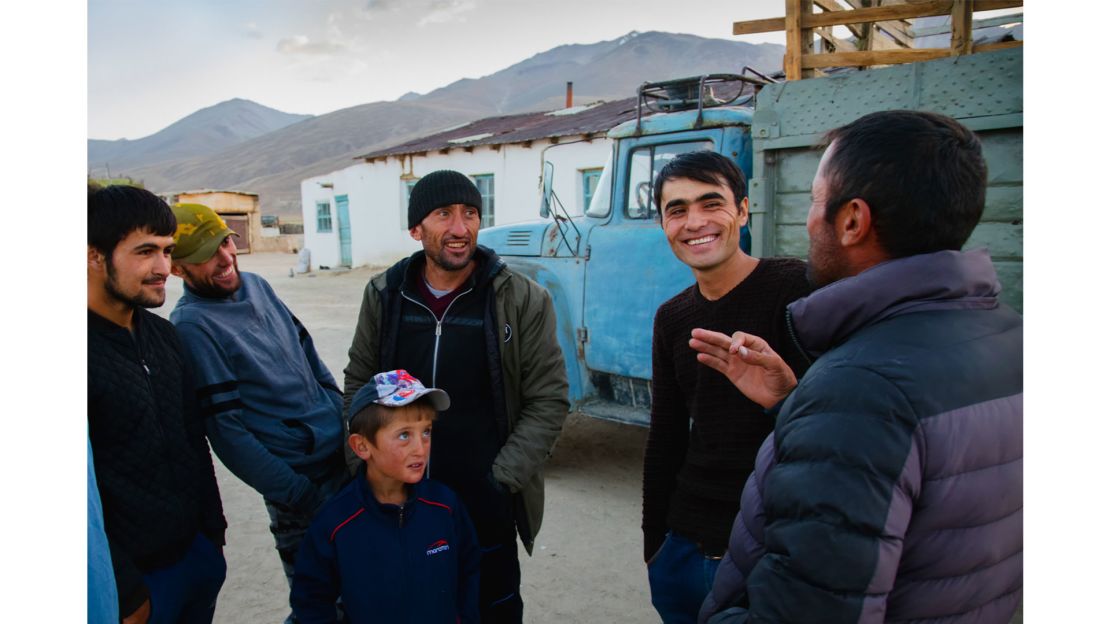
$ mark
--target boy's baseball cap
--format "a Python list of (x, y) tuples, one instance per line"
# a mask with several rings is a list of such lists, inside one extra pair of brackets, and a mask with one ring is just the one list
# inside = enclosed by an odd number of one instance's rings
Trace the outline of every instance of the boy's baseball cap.
[(393, 407), (407, 405), (427, 395), (435, 411), (443, 411), (449, 408), (450, 400), (447, 392), (436, 388), (427, 388), (417, 379), (403, 369), (376, 374), (371, 381), (360, 388), (355, 394), (350, 405), (349, 414), (352, 418), (372, 403)]
[(237, 235), (215, 211), (205, 205), (184, 203), (186, 204), (175, 204), (172, 208), (177, 221), (177, 227), (174, 237), (175, 246), (172, 256), (174, 260), (188, 264), (196, 264), (205, 262), (211, 258), (229, 234)]

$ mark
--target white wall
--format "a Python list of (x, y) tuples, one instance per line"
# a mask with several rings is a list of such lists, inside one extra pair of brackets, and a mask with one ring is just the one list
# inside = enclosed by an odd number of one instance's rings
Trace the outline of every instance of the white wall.
[[(420, 245), (408, 234), (401, 159), (391, 158), (373, 163), (360, 163), (336, 172), (303, 180), (301, 186), (305, 247), (311, 250), (313, 267), (340, 265), (339, 227), (335, 204), (335, 196), (347, 194), (351, 226), (353, 265), (388, 265), (418, 249)], [(439, 169), (453, 169), (469, 175), (494, 174), (494, 226), (539, 218), (541, 155), (555, 166), (554, 190), (571, 215), (581, 215), (586, 207), (582, 205), (581, 170), (603, 167), (611, 154), (611, 140), (602, 139), (588, 142), (554, 144), (546, 140), (536, 141), (529, 147), (506, 145), (497, 150), (487, 146), (477, 147), (471, 152), (456, 148), (445, 154), (436, 152), (412, 157), (412, 172), (417, 178)], [(329, 201), (332, 218), (332, 232), (323, 234), (317, 231), (316, 201)]]

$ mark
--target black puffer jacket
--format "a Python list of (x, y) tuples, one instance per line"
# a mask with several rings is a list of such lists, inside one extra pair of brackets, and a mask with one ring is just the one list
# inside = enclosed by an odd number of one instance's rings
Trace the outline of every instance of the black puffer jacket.
[(212, 464), (186, 363), (176, 331), (169, 322), (141, 309), (134, 314), (134, 339), (129, 331), (90, 311), (88, 315), (88, 428), (118, 591), (121, 615), (133, 612), (149, 595), (142, 581), (142, 573), (174, 562), (184, 554), (199, 530), (217, 545), (223, 545), (226, 525)]

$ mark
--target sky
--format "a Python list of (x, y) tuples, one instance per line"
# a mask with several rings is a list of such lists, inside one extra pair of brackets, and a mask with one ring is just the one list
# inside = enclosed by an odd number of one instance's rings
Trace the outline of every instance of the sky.
[(786, 43), (783, 32), (736, 37), (731, 34), (732, 22), (784, 16), (784, 0), (490, 0), (126, 0), (91, 0), (88, 4), (88, 137), (97, 139), (142, 138), (197, 110), (239, 96), (285, 112), (319, 114), (374, 101), (393, 100), (408, 92), (425, 93), (459, 79), (483, 77), (558, 45), (613, 40), (632, 31), (665, 31), (756, 43)]

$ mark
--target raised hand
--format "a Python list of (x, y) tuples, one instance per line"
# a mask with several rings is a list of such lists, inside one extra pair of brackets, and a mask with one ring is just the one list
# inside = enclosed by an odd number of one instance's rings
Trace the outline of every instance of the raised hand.
[(786, 397), (797, 385), (796, 376), (782, 358), (761, 337), (736, 331), (731, 337), (719, 332), (694, 328), (689, 344), (697, 353), (697, 361), (722, 373), (747, 397), (765, 408), (770, 408)]

